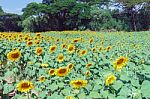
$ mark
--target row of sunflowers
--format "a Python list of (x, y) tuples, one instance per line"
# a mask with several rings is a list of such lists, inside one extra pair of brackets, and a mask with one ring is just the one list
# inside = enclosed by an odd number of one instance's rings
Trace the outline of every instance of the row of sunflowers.
[(150, 33), (148, 32), (127, 33), (123, 32), (111, 33), (103, 33), (87, 31), (66, 31), (60, 32), (50, 31), (52, 32), (38, 33), (0, 33), (0, 94), (0, 98), (5, 99), (47, 99), (146, 99), (150, 98), (150, 72), (150, 43), (149, 39), (150, 37)]

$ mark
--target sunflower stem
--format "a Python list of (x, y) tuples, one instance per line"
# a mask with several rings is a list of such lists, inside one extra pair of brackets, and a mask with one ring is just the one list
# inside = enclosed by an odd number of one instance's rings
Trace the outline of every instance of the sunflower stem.
[(30, 99), (30, 93), (28, 91), (27, 94), (28, 99)]

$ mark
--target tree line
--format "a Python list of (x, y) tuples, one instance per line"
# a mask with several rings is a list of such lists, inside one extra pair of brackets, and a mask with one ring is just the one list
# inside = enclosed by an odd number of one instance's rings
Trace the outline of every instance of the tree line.
[(16, 32), (25, 31), (35, 32), (48, 31), (53, 31), (74, 30), (82, 30), (103, 31), (108, 31), (106, 30), (115, 31), (142, 31), (149, 30), (150, 28), (150, 0), (43, 0), (42, 3), (38, 3), (34, 2), (27, 4), (27, 6), (26, 7), (22, 9), (23, 14), (21, 15), (14, 14), (10, 13), (7, 13), (3, 11), (2, 7), (0, 7), (0, 31), (18, 31)]

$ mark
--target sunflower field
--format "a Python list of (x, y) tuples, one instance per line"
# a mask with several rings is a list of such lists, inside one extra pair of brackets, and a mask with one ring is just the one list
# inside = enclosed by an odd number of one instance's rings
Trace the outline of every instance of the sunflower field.
[(103, 33), (87, 31), (70, 31), (56, 32), (50, 31), (52, 32), (38, 33), (0, 33), (0, 99), (149, 99), (150, 97), (150, 32), (125, 32), (107, 33)]

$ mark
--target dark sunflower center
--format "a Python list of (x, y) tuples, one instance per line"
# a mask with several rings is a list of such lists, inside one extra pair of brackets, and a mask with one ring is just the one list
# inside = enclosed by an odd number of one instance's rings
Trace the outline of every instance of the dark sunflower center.
[(32, 42), (29, 42), (28, 45), (32, 45)]
[(52, 47), (51, 50), (54, 51), (55, 49), (55, 47)]
[(89, 67), (93, 65), (91, 64), (86, 65)]
[(61, 56), (60, 55), (59, 60), (62, 60), (63, 58), (63, 56)]
[(87, 51), (82, 51), (82, 54), (85, 54), (86, 52)]
[(78, 40), (74, 40), (74, 42), (78, 42)]
[(13, 58), (18, 58), (19, 57), (19, 53), (17, 51), (16, 53), (12, 53), (11, 56)]
[(41, 77), (41, 80), (44, 80), (45, 78), (46, 77)]
[(72, 51), (73, 49), (73, 47), (69, 47), (69, 51)]
[(72, 68), (74, 66), (71, 64), (70, 63), (69, 68)]
[(29, 88), (30, 86), (30, 84), (26, 83), (24, 83), (20, 86), (23, 88)]
[(66, 71), (66, 69), (61, 69), (60, 68), (59, 73), (65, 73)]
[(54, 70), (51, 70), (50, 72), (51, 74), (54, 73)]
[(41, 53), (42, 51), (42, 49), (38, 49), (37, 52), (37, 53)]
[(74, 84), (81, 86), (83, 84), (79, 81)]
[(119, 64), (123, 63), (124, 59), (119, 59), (117, 62), (117, 64)]

